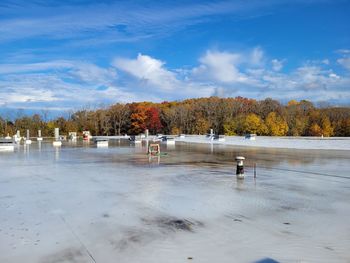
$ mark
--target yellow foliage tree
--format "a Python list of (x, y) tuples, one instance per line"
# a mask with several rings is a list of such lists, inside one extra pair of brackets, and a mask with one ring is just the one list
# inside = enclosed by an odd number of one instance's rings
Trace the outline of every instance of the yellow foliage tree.
[(55, 122), (53, 121), (49, 121), (47, 124), (48, 135), (50, 136), (54, 136), (54, 128), (56, 128)]
[(230, 136), (244, 133), (243, 128), (243, 124), (245, 121), (245, 116), (243, 115), (239, 115), (235, 117), (235, 118), (227, 120), (224, 124), (223, 126), (224, 130), (224, 134)]
[(207, 120), (203, 118), (198, 118), (195, 123), (194, 129), (194, 133), (199, 134), (206, 134), (208, 131), (210, 127), (210, 125), (208, 121), (209, 120)]
[(300, 117), (296, 117), (295, 121), (292, 124), (292, 129), (290, 130), (289, 131), (292, 136), (301, 136), (305, 134), (308, 124), (308, 118), (304, 116), (298, 116)]
[(265, 121), (268, 131), (268, 134), (274, 136), (285, 136), (287, 133), (289, 128), (287, 123), (282, 117), (278, 115), (274, 112), (270, 112), (267, 117)]
[(181, 134), (181, 130), (177, 127), (172, 127), (170, 133), (172, 135), (177, 135)]
[(324, 117), (322, 120), (322, 132), (323, 136), (328, 137), (332, 136), (334, 132), (334, 130), (328, 117)]
[(314, 136), (321, 136), (322, 134), (322, 130), (320, 126), (316, 123), (314, 123), (310, 126), (309, 131), (309, 135)]
[(295, 100), (291, 100), (288, 102), (288, 106), (297, 105), (300, 103)]
[(236, 126), (234, 121), (232, 120), (227, 122), (223, 125), (224, 130), (224, 134), (228, 136), (231, 136), (236, 135)]
[(266, 127), (261, 118), (255, 114), (253, 113), (251, 113), (247, 115), (244, 122), (243, 123), (243, 131), (246, 133), (251, 133), (260, 135), (265, 133), (266, 131)]

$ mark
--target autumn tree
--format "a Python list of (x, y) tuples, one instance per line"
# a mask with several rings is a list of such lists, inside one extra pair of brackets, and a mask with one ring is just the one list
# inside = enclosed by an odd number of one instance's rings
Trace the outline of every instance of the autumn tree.
[(350, 118), (348, 118), (337, 122), (336, 125), (336, 135), (339, 136), (345, 136), (349, 137), (350, 135)]
[(323, 136), (328, 137), (332, 136), (334, 132), (334, 130), (328, 117), (323, 117), (321, 122), (322, 134)]
[(292, 128), (289, 129), (288, 135), (295, 136), (301, 136), (306, 134), (307, 129), (309, 121), (307, 117), (301, 116), (296, 116), (292, 121), (288, 122), (288, 126)]
[(242, 114), (240, 114), (235, 117), (225, 122), (224, 127), (224, 131), (225, 135), (242, 135), (246, 132), (244, 129), (244, 124), (246, 120), (245, 116)]
[(8, 117), (2, 118), (0, 115), (0, 137), (3, 136), (7, 136), (8, 133), (11, 137), (12, 136), (15, 134), (15, 130), (14, 123), (7, 118)]
[(181, 133), (181, 132), (180, 128), (176, 125), (178, 125), (178, 117), (176, 109), (176, 104), (174, 103), (162, 103), (162, 105), (160, 113), (160, 117), (163, 128), (164, 133), (169, 134), (177, 134)]
[(307, 100), (302, 100), (299, 102), (299, 106), (303, 113), (306, 114), (312, 110), (313, 108), (314, 110), (314, 106), (313, 103)]
[(94, 119), (95, 117), (92, 111), (88, 111), (87, 109), (83, 109), (76, 112), (71, 116), (72, 121), (74, 121), (75, 122), (77, 126), (78, 132), (81, 132), (85, 130), (94, 131), (95, 127), (94, 123)]
[(258, 101), (242, 97), (230, 98), (209, 97), (205, 98), (186, 99), (182, 101), (164, 102), (160, 103), (144, 102), (127, 104), (119, 103), (109, 106), (101, 107), (97, 109), (85, 108), (51, 120), (47, 111), (43, 111), (44, 117), (39, 114), (28, 116), (22, 110), (18, 110), (17, 114), (11, 113), (11, 117), (2, 115), (0, 119), (0, 134), (5, 137), (9, 132), (12, 136), (16, 130), (20, 130), (22, 135), (29, 129), (33, 137), (40, 128), (44, 136), (52, 136), (54, 127), (59, 127), (62, 133), (73, 131), (81, 132), (88, 129), (93, 135), (117, 135), (128, 132), (135, 134), (142, 133), (147, 128), (153, 133), (178, 134), (182, 133), (191, 134), (205, 134), (212, 127), (217, 134), (242, 135), (246, 133), (256, 133), (262, 135), (318, 136), (323, 134), (325, 136), (350, 136), (350, 107), (334, 107), (327, 105), (315, 107), (312, 102), (305, 100), (298, 101), (294, 100), (289, 101), (286, 106), (270, 98)]
[(5, 136), (5, 132), (6, 128), (5, 129), (6, 125), (6, 121), (2, 118), (0, 116), (0, 136)]
[(321, 136), (322, 134), (322, 130), (320, 126), (316, 123), (312, 123), (309, 129), (309, 135), (312, 136)]
[(224, 130), (224, 134), (228, 136), (238, 135), (237, 134), (237, 124), (232, 118), (231, 120), (227, 120), (224, 124), (223, 126)]
[(126, 132), (129, 120), (130, 120), (130, 112), (129, 105), (127, 105), (118, 103), (113, 105), (108, 109), (110, 120), (114, 135), (121, 135), (122, 131)]
[(281, 113), (282, 105), (276, 100), (270, 99), (272, 98), (267, 98), (264, 100), (260, 101), (257, 103), (256, 112), (261, 118), (266, 119), (267, 115), (271, 112), (278, 112), (279, 114)]
[(194, 124), (194, 118), (195, 120), (191, 106), (188, 104), (183, 104), (176, 107), (176, 116), (177, 120), (176, 127), (181, 127), (182, 132), (185, 133), (192, 133), (192, 128)]
[(274, 112), (270, 112), (267, 116), (265, 122), (268, 132), (269, 135), (276, 136), (283, 136), (287, 134), (288, 130), (288, 125), (286, 121), (280, 116), (278, 115)]
[(142, 133), (146, 129), (147, 121), (147, 109), (145, 106), (141, 105), (133, 105), (131, 111), (132, 112), (130, 117), (131, 123), (129, 133), (134, 134), (138, 134)]
[(193, 129), (193, 133), (196, 134), (204, 134), (208, 133), (209, 129), (210, 129), (210, 125), (208, 120), (202, 117), (198, 117), (200, 118), (196, 118), (195, 124)]
[(159, 112), (158, 108), (154, 107), (151, 107), (147, 109), (146, 114), (147, 117), (146, 122), (146, 128), (149, 129), (149, 130), (151, 134), (156, 134), (160, 132), (163, 126), (162, 126), (159, 114)]
[(293, 106), (300, 105), (298, 104), (300, 103), (295, 100), (290, 100), (287, 105), (287, 106), (291, 107), (289, 106)]
[(256, 134), (261, 135), (266, 133), (266, 129), (267, 130), (265, 125), (260, 117), (253, 113), (251, 113), (247, 115), (243, 123), (243, 129), (244, 133), (249, 134)]

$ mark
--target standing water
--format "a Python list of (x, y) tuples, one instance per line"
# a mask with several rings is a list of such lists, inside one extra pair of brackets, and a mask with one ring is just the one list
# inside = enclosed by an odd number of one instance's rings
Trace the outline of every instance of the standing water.
[[(146, 146), (115, 141), (107, 148), (97, 148), (88, 143), (63, 144), (62, 148), (54, 148), (50, 142), (21, 146), (13, 153), (0, 153), (0, 262), (177, 262), (350, 262), (350, 227), (348, 220), (350, 213), (350, 151), (290, 150), (254, 148), (239, 148), (235, 146), (178, 144), (161, 149), (161, 156), (148, 157)], [(236, 156), (245, 156), (245, 180), (236, 180)], [(255, 163), (257, 171), (255, 180), (253, 168)]]

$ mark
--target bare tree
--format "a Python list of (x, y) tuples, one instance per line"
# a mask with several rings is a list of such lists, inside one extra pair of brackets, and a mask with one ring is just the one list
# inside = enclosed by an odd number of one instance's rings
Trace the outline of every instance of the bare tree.
[(111, 121), (112, 126), (114, 130), (114, 135), (120, 135), (123, 126), (126, 125), (129, 120), (130, 112), (129, 108), (127, 104), (122, 104), (118, 103), (113, 105), (109, 108), (109, 114)]

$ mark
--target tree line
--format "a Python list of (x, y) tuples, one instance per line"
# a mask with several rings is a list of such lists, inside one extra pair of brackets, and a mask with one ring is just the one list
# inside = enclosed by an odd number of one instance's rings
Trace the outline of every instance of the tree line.
[(84, 130), (89, 130), (92, 135), (119, 135), (128, 134), (137, 135), (148, 129), (151, 134), (161, 133), (166, 134), (206, 134), (212, 128), (216, 134), (235, 135), (242, 135), (252, 133), (259, 135), (278, 136), (350, 136), (350, 107), (316, 107), (312, 102), (305, 100), (298, 101), (292, 100), (285, 105), (276, 100), (269, 98), (262, 100), (257, 100), (240, 97), (230, 98), (209, 97), (205, 98), (190, 99), (179, 101), (156, 103), (149, 102), (131, 103), (119, 103), (103, 108), (93, 110), (83, 109), (72, 113), (67, 117), (60, 117), (50, 120), (46, 120), (39, 114), (18, 117), (14, 120), (10, 120), (1, 115), (0, 120), (0, 136), (14, 135), (18, 129), (23, 135), (28, 128), (32, 136), (36, 136), (37, 130), (41, 130), (43, 136), (53, 136), (54, 127), (60, 128), (60, 133), (65, 135), (72, 130), (80, 133)]

